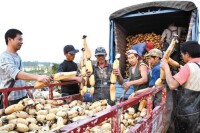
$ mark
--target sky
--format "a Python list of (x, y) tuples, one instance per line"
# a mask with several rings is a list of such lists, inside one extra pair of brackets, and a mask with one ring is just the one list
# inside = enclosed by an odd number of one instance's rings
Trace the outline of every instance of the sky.
[[(5, 33), (8, 29), (14, 28), (18, 29), (23, 32), (23, 44), (21, 48), (18, 52), (21, 57), (23, 61), (37, 61), (48, 62), (61, 63), (65, 58), (63, 52), (63, 48), (65, 45), (72, 44), (77, 49), (81, 50), (83, 42), (82, 41), (82, 36), (87, 34), (87, 41), (88, 45), (91, 50), (92, 54), (92, 59), (95, 59), (94, 54), (95, 48), (100, 46), (104, 47), (108, 53), (109, 43), (109, 16), (114, 12), (125, 7), (140, 3), (146, 2), (150, 2), (150, 0), (93, 0), (27, 0), (0, 0), (0, 14), (1, 18), (0, 23), (0, 53), (6, 50), (6, 46), (4, 37)], [(80, 57), (82, 53), (81, 51), (76, 55), (75, 62), (79, 62)], [(199, 9), (200, 7), (200, 2), (192, 0)]]

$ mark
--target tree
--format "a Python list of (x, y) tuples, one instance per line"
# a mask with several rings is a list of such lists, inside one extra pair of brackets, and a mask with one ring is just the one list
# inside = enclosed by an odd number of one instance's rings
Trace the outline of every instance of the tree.
[(53, 63), (50, 70), (50, 73), (53, 74), (57, 73), (57, 72), (59, 65), (60, 64), (54, 63)]

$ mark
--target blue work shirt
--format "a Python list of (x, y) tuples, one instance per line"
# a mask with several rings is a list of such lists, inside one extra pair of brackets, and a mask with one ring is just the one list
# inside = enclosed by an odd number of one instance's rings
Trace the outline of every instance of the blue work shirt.
[(159, 62), (150, 70), (149, 75), (149, 87), (150, 87), (154, 86), (156, 81), (160, 76), (160, 62)]

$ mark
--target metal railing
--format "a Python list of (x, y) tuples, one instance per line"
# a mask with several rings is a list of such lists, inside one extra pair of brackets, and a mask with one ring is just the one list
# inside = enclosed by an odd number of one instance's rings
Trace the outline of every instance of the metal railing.
[[(8, 105), (8, 96), (9, 92), (14, 91), (21, 90), (34, 89), (34, 86), (27, 86), (23, 87), (18, 87), (8, 88), (0, 89), (0, 92), (2, 92), (3, 98), (3, 108), (6, 108)], [(46, 87), (49, 87), (49, 99), (53, 99), (53, 87), (58, 86), (77, 83), (79, 82), (72, 80), (74, 81), (68, 81), (61, 83), (53, 83)]]
[[(165, 113), (166, 93), (166, 89), (163, 87), (155, 87), (151, 89), (138, 95), (131, 99), (127, 100), (112, 107), (102, 111), (95, 114), (91, 117), (69, 124), (60, 129), (61, 132), (70, 133), (76, 133), (85, 132), (86, 130), (96, 126), (104, 121), (110, 119), (111, 117), (111, 132), (114, 133), (120, 133), (121, 129), (120, 128), (120, 116), (123, 114), (121, 113), (130, 107), (131, 107), (139, 103), (142, 99), (147, 99), (147, 114), (142, 120), (142, 122), (137, 124), (130, 129), (130, 133), (149, 133), (154, 132), (159, 133), (163, 131), (164, 130), (165, 120)], [(160, 91), (162, 91), (162, 100), (159, 104), (159, 105), (152, 109), (153, 105), (153, 96)]]
[[(96, 113), (92, 116), (82, 120), (77, 121), (67, 125), (60, 129), (61, 132), (72, 133), (77, 133), (84, 132), (89, 129), (96, 126), (101, 123), (111, 118), (111, 132), (114, 133), (119, 133), (121, 132), (120, 125), (120, 117), (124, 111), (133, 106), (139, 103), (141, 100), (146, 99), (147, 101), (147, 114), (142, 120), (142, 122), (138, 123), (130, 129), (130, 133), (149, 133), (153, 132), (160, 133), (164, 130), (165, 120), (166, 114), (165, 110), (166, 96), (166, 89), (163, 87), (154, 87), (144, 92), (139, 94), (132, 98), (120, 103), (116, 104), (116, 105), (97, 113)], [(19, 90), (29, 89), (33, 89), (33, 86), (24, 86), (26, 87), (10, 88), (1, 89), (0, 92), (2, 92), (4, 96), (3, 98), (3, 102), (4, 108), (8, 106), (8, 92)], [(49, 99), (53, 99), (53, 88), (54, 86), (58, 86), (77, 83), (77, 81), (66, 81), (68, 82), (58, 83), (54, 83), (49, 85)], [(54, 100), (66, 100), (70, 102), (74, 100), (82, 100), (82, 96), (80, 94), (77, 94), (73, 95), (57, 98)], [(160, 103), (153, 109), (153, 97), (154, 95), (162, 90), (162, 99)]]

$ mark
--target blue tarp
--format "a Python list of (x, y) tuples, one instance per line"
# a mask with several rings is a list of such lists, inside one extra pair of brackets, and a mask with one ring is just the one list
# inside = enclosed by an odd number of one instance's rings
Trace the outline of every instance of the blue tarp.
[(198, 10), (194, 10), (191, 15), (190, 24), (189, 23), (188, 33), (186, 41), (198, 41), (199, 37), (198, 34), (199, 36), (199, 15)]

